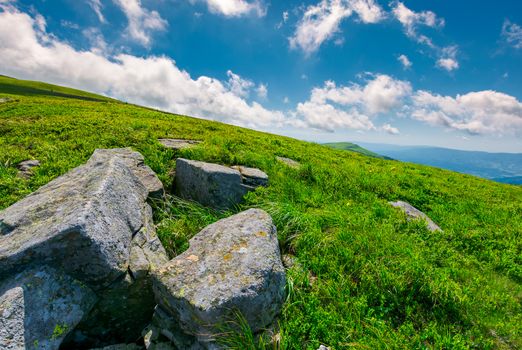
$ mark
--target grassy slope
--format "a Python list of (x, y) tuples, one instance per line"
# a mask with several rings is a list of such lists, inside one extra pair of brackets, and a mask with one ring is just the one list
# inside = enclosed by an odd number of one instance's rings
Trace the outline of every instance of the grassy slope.
[(335, 142), (333, 143), (324, 143), (323, 145), (330, 147), (335, 149), (344, 150), (355, 152), (366, 155), (371, 157), (380, 158), (387, 158), (383, 156), (368, 150), (356, 144), (348, 142)]
[[(86, 161), (95, 148), (129, 146), (141, 152), (169, 189), (175, 156), (228, 164), (242, 164), (261, 168), (270, 175), (270, 186), (249, 194), (245, 204), (234, 211), (254, 206), (267, 210), (275, 219), (283, 252), (296, 254), (299, 264), (288, 271), (288, 299), (281, 316), (281, 349), (317, 349), (320, 342), (336, 349), (513, 348), (522, 347), (522, 189), (439, 169), (372, 158), (323, 146), (203, 120), (163, 113), (116, 102), (98, 102), (66, 97), (33, 94), (9, 95), (21, 90), (5, 82), (0, 87), (0, 98), (9, 97), (14, 100), (0, 104), (0, 209), (8, 206), (57, 176)], [(166, 203), (157, 203), (156, 218), (159, 234), (172, 255), (186, 248), (188, 238), (207, 224), (231, 213), (218, 213), (172, 198)], [(418, 222), (408, 223), (402, 215), (386, 203), (397, 199), (406, 200), (425, 212), (444, 229), (443, 233), (430, 233)], [(201, 145), (178, 153), (165, 149), (155, 140), (160, 137), (194, 138), (205, 140)], [(31, 180), (17, 178), (15, 164), (27, 158), (38, 158), (42, 163)], [(275, 156), (286, 156), (300, 161), (303, 165), (300, 169), (292, 169), (276, 161)]]

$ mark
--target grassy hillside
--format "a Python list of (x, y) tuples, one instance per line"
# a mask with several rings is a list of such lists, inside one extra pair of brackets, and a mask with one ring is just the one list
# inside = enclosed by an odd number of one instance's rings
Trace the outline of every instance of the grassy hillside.
[[(52, 179), (85, 162), (96, 148), (131, 147), (145, 155), (146, 163), (157, 172), (167, 188), (171, 187), (175, 156), (206, 161), (259, 167), (270, 175), (270, 186), (249, 194), (243, 206), (233, 211), (257, 206), (273, 215), (283, 253), (295, 255), (298, 263), (288, 271), (288, 298), (280, 319), (280, 349), (317, 349), (320, 343), (339, 349), (522, 349), (522, 189), (440, 169), (385, 160), (218, 123), (149, 110), (58, 87), (1, 78), (0, 97), (9, 100), (0, 104), (0, 209), (7, 207)], [(172, 256), (186, 249), (188, 239), (206, 225), (231, 213), (219, 213), (170, 197), (168, 201), (156, 203), (155, 219), (161, 239)], [(430, 233), (420, 222), (407, 222), (402, 214), (386, 203), (392, 200), (406, 200), (426, 213), (445, 231)], [(156, 140), (161, 137), (192, 138), (205, 141), (194, 148), (177, 152), (165, 149)], [(17, 177), (16, 163), (33, 157), (42, 163), (30, 180)], [(293, 169), (276, 161), (276, 156), (289, 157), (302, 163), (301, 169)]]
[(383, 156), (366, 149), (356, 144), (348, 142), (336, 142), (332, 143), (324, 143), (323, 145), (330, 147), (335, 149), (344, 150), (355, 152), (372, 157), (385, 159), (386, 157)]

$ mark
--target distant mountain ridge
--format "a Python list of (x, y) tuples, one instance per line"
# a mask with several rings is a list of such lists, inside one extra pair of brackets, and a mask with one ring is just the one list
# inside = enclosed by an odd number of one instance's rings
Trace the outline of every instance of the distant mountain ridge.
[(398, 160), (415, 163), (433, 166), (476, 176), (499, 182), (514, 184), (522, 184), (522, 153), (493, 153), (477, 151), (468, 151), (426, 146), (403, 146), (384, 144), (363, 143), (358, 143), (363, 147), (373, 152)]
[(387, 157), (376, 153), (362, 147), (354, 143), (346, 142), (335, 142), (333, 143), (324, 143), (323, 145), (336, 149), (345, 150), (363, 154), (371, 157), (385, 159), (391, 159)]

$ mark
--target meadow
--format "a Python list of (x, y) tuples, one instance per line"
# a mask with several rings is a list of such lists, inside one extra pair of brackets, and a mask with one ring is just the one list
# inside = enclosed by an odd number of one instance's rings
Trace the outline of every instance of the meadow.
[[(266, 340), (260, 342), (245, 329), (242, 333), (229, 335), (236, 348), (317, 349), (321, 343), (334, 349), (522, 349), (522, 187), (502, 184), (440, 169), (383, 159), (210, 121), (166, 113), (120, 102), (100, 96), (51, 85), (0, 77), (0, 123), (0, 211), (58, 176), (85, 162), (96, 148), (131, 147), (144, 155), (146, 163), (156, 172), (168, 191), (171, 187), (176, 157), (233, 165), (238, 164), (260, 168), (269, 175), (269, 186), (248, 194), (244, 203), (230, 212), (217, 212), (168, 195), (166, 200), (153, 202), (158, 233), (171, 258), (188, 248), (188, 239), (209, 223), (251, 207), (262, 208), (271, 214), (277, 227), (282, 253), (294, 255), (297, 263), (287, 271), (287, 299), (279, 321), (279, 334), (274, 345), (266, 345)], [(444, 231), (430, 233), (422, 222), (408, 222), (402, 214), (387, 203), (395, 200), (406, 201), (428, 214)], [(160, 146), (157, 138), (186, 138), (204, 141), (194, 148), (175, 151)], [(41, 163), (30, 179), (17, 177), (16, 164), (27, 159), (38, 159)], [(301, 167), (294, 169), (276, 160), (276, 155), (300, 161)]]

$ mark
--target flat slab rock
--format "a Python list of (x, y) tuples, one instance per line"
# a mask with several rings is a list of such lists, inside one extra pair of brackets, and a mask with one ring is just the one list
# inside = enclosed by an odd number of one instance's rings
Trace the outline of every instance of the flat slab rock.
[(250, 209), (208, 226), (190, 240), (190, 248), (182, 254), (172, 260), (164, 267), (155, 272), (154, 287), (158, 307), (174, 317), (184, 333), (197, 337), (203, 343), (211, 341), (217, 331), (216, 327), (233, 317), (232, 312), (236, 310), (240, 311), (254, 332), (262, 330), (273, 322), (283, 303), (285, 280), (285, 271), (282, 265), (275, 227), (270, 216), (264, 211), (257, 209)]
[(24, 271), (13, 278), (4, 281), (0, 287), (0, 349), (7, 350), (30, 349), (40, 349), (51, 350), (58, 349), (63, 339), (80, 321), (84, 315), (88, 313), (98, 298), (93, 291), (80, 282), (74, 280), (60, 272), (48, 267), (42, 267), (37, 269)]
[(189, 148), (201, 143), (203, 141), (195, 140), (183, 139), (179, 139), (161, 138), (163, 139), (158, 139), (158, 140), (164, 147), (172, 149), (179, 150)]
[(283, 163), (292, 168), (298, 168), (302, 165), (300, 163), (294, 160), (289, 158), (277, 156), (276, 158), (279, 162)]
[(217, 164), (178, 158), (176, 161), (176, 174), (174, 188), (175, 193), (182, 198), (193, 200), (210, 207), (223, 210), (231, 207), (241, 202), (245, 194), (259, 186), (266, 186), (268, 182), (268, 177), (265, 173), (258, 169), (239, 166), (233, 167), (229, 167)]
[(389, 204), (397, 208), (399, 208), (405, 213), (408, 220), (421, 220), (425, 221), (428, 229), (433, 232), (438, 231), (442, 231), (440, 227), (436, 224), (425, 214), (413, 206), (406, 202), (400, 201), (390, 202)]

